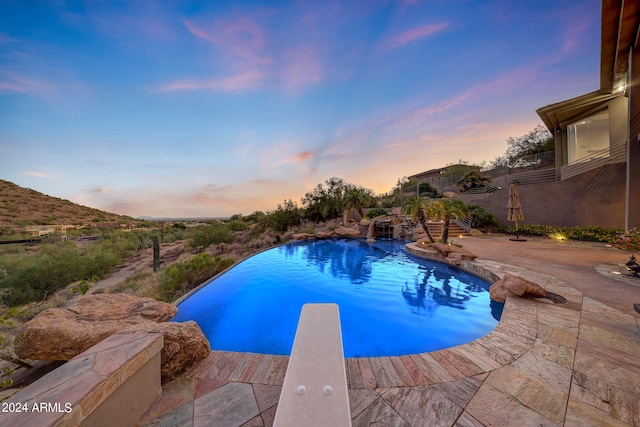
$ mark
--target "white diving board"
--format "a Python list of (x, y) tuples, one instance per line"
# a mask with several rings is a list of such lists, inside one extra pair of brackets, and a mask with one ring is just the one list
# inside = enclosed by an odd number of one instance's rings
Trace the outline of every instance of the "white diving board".
[(274, 421), (274, 427), (324, 426), (337, 427), (351, 427), (351, 420), (339, 312), (337, 304), (305, 304), (302, 309)]

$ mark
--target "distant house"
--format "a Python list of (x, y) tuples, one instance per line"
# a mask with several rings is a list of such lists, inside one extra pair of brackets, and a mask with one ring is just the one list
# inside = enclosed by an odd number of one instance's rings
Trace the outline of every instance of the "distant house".
[(32, 226), (26, 226), (26, 232), (34, 236), (42, 236), (55, 233), (56, 232), (64, 233), (70, 229), (75, 229), (76, 227), (72, 225), (36, 225)]
[(441, 168), (433, 169), (410, 176), (409, 179), (417, 179), (418, 183), (427, 183), (441, 190), (446, 188), (455, 187), (457, 183), (467, 172), (474, 171), (479, 171), (482, 167), (475, 165), (458, 164), (454, 165), (449, 165)]

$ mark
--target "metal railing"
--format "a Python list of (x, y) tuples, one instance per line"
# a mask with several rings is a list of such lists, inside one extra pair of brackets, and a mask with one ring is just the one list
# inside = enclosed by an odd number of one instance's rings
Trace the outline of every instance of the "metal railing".
[(470, 218), (455, 218), (455, 223), (467, 232), (470, 232), (472, 228), (472, 219)]
[(465, 203), (470, 203), (476, 200), (480, 200), (497, 191), (502, 187), (499, 186), (492, 185), (488, 186), (480, 187), (473, 188), (455, 197), (461, 200)]
[(557, 168), (543, 169), (513, 174), (499, 176), (494, 179), (490, 185), (471, 189), (457, 196), (460, 199), (466, 203), (485, 198), (490, 194), (504, 187), (506, 187), (512, 182), (522, 185), (556, 182), (570, 178), (608, 164), (622, 163), (626, 162), (627, 142), (624, 141), (613, 144), (609, 147), (577, 160), (569, 164)]
[(587, 156), (560, 167), (560, 174), (562, 180), (581, 174), (606, 164), (621, 163), (626, 162), (627, 150), (627, 141), (616, 143), (602, 150), (592, 153)]
[(555, 166), (555, 151), (548, 151), (550, 152), (545, 152), (521, 157), (512, 162), (512, 164), (500, 166), (491, 169), (485, 168), (481, 170), (482, 174), (491, 178), (496, 178), (506, 175), (523, 173), (535, 170), (554, 168)]

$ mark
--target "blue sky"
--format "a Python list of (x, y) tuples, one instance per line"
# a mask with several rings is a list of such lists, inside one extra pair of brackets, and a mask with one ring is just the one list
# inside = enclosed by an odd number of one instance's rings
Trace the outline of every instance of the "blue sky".
[(63, 1), (0, 0), (0, 178), (51, 195), (120, 214), (176, 217), (217, 216), (272, 210), (285, 198), (298, 201), (303, 194), (334, 175), (384, 194), (400, 178), (458, 161), (487, 162), (504, 153), (507, 137), (523, 135), (541, 122), (535, 112), (536, 108), (598, 89), (599, 80), (600, 0), (432, 1), (366, 0), (334, 1)]

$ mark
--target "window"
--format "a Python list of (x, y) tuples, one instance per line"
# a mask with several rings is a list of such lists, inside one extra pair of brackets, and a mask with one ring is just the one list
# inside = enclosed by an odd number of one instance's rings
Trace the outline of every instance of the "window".
[(578, 122), (571, 124), (567, 127), (568, 153), (568, 163), (571, 163), (590, 160), (592, 156), (601, 151), (609, 148), (609, 115), (607, 111), (584, 119)]

